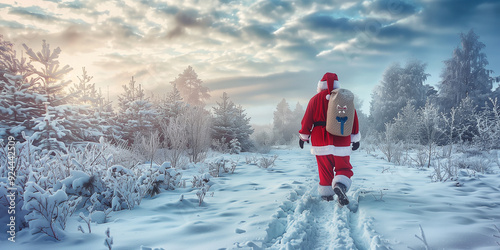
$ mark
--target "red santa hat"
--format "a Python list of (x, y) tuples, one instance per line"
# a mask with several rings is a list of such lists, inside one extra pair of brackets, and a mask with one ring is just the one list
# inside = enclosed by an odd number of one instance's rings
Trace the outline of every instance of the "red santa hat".
[[(318, 83), (317, 91), (318, 93), (324, 90), (329, 89), (327, 90), (331, 93), (332, 90), (340, 88), (340, 84), (339, 83), (337, 74), (328, 72), (323, 77)], [(329, 94), (325, 97), (328, 99), (329, 99), (330, 95)]]

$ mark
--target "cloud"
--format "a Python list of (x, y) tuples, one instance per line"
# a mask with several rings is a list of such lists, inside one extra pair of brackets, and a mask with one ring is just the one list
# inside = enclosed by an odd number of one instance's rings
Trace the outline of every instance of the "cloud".
[(59, 21), (60, 19), (55, 17), (50, 14), (46, 12), (41, 8), (37, 6), (33, 6), (31, 7), (26, 8), (20, 7), (11, 7), (9, 13), (9, 14), (21, 16), (21, 18), (26, 19), (35, 19), (33, 20), (48, 22)]
[(377, 0), (361, 5), (363, 6), (362, 13), (368, 16), (377, 17), (383, 17), (393, 19), (400, 19), (416, 14), (418, 11), (418, 7), (411, 3), (405, 1), (397, 0)]

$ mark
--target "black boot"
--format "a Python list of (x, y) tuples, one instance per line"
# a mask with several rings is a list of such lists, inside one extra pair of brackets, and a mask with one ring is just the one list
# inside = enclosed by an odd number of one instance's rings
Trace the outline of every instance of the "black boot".
[(334, 199), (333, 195), (329, 195), (331, 196), (321, 196), (322, 199), (326, 201), (330, 201), (334, 200)]
[(350, 204), (348, 198), (346, 194), (347, 190), (345, 185), (341, 183), (336, 183), (333, 188), (335, 193), (338, 197), (338, 204), (342, 206)]

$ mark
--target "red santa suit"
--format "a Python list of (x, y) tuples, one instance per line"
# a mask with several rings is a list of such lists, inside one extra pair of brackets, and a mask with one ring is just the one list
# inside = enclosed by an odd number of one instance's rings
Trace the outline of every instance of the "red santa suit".
[(356, 111), (355, 113), (354, 122), (351, 136), (335, 136), (326, 131), (325, 125), (330, 94), (332, 90), (340, 87), (337, 75), (332, 73), (326, 73), (318, 84), (317, 94), (311, 98), (301, 123), (300, 138), (305, 141), (311, 140), (311, 153), (316, 156), (318, 167), (320, 180), (318, 189), (320, 196), (329, 196), (334, 195), (333, 188), (337, 182), (344, 184), (348, 191), (351, 185), (352, 167), (349, 161), (352, 150), (351, 143), (360, 141), (361, 137), (359, 131), (359, 126)]

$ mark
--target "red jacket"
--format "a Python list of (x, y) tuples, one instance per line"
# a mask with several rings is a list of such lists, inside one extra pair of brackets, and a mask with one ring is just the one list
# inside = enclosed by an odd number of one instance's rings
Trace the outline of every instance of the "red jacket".
[(301, 123), (300, 138), (304, 140), (311, 140), (312, 147), (311, 148), (311, 153), (315, 155), (328, 155), (330, 154), (338, 156), (349, 156), (352, 150), (351, 146), (351, 142), (359, 142), (361, 138), (359, 131), (359, 125), (356, 111), (355, 113), (353, 129), (351, 136), (336, 136), (327, 132), (325, 126), (314, 126), (314, 122), (326, 122), (328, 103), (329, 101), (325, 98), (329, 94), (329, 90), (323, 90), (311, 98), (308, 105), (304, 116)]

